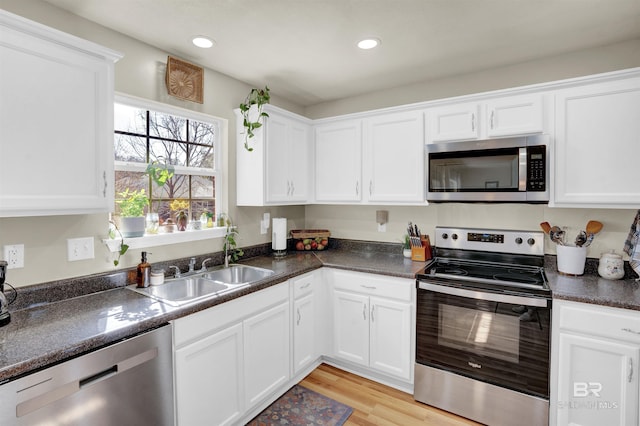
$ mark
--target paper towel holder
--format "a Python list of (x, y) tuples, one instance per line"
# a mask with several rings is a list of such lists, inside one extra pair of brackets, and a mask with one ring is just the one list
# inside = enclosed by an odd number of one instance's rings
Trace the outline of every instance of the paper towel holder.
[(272, 218), (272, 249), (275, 257), (281, 257), (286, 256), (287, 252), (287, 218)]

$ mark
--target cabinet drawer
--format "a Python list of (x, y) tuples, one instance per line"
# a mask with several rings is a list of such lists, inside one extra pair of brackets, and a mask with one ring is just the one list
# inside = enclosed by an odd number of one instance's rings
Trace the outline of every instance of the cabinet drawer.
[(313, 291), (314, 275), (313, 273), (309, 273), (299, 277), (292, 279), (293, 295), (294, 299), (297, 299), (312, 292)]
[(376, 296), (396, 299), (410, 302), (412, 299), (412, 290), (415, 284), (414, 280), (403, 278), (339, 270), (329, 269), (328, 274), (329, 279), (333, 284), (334, 288)]
[(640, 312), (636, 311), (575, 302), (556, 301), (554, 309), (558, 309), (559, 327), (563, 330), (571, 330), (612, 339), (640, 343)]

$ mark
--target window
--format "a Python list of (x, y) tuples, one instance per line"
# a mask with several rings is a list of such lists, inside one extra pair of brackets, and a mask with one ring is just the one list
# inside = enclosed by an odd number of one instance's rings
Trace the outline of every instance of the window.
[[(184, 210), (190, 221), (200, 221), (201, 213), (208, 213), (215, 218), (223, 209), (221, 202), (221, 173), (220, 168), (221, 120), (214, 117), (122, 96), (117, 96), (114, 109), (115, 200), (123, 199), (121, 195), (125, 190), (134, 191), (144, 189), (150, 200), (149, 212), (158, 213), (160, 228), (171, 218), (175, 223), (178, 212)], [(175, 169), (174, 175), (161, 187), (144, 172), (150, 162), (167, 163)], [(120, 210), (116, 202), (116, 214)]]

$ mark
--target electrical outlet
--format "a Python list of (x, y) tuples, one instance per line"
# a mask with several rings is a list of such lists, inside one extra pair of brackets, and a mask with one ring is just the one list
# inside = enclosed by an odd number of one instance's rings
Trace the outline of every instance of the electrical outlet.
[(81, 238), (67, 239), (68, 257), (68, 261), (75, 261), (89, 259), (94, 259), (94, 237), (87, 237), (85, 238)]
[(24, 244), (19, 244), (15, 245), (4, 245), (4, 260), (8, 263), (7, 268), (10, 269), (24, 268)]

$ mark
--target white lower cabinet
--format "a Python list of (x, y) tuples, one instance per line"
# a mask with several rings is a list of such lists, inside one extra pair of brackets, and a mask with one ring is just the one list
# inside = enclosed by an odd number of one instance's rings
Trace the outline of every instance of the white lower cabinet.
[(299, 277), (295, 278), (291, 280), (292, 290), (293, 295), (292, 300), (293, 306), (292, 315), (293, 353), (292, 374), (295, 375), (299, 373), (318, 359), (319, 355), (317, 342), (321, 341), (318, 331), (319, 325), (317, 319), (318, 311), (317, 307), (316, 286), (316, 273), (309, 273)]
[(414, 280), (330, 269), (328, 275), (333, 288), (333, 356), (335, 357), (408, 382), (412, 381), (413, 321)]
[(552, 370), (551, 375), (551, 400), (550, 425), (596, 426), (605, 425), (611, 426), (637, 425), (639, 418), (639, 383), (638, 379), (640, 355), (640, 312), (564, 301), (554, 301)]
[(246, 406), (250, 407), (258, 403), (281, 385), (285, 384), (289, 378), (289, 300), (280, 304), (243, 322), (245, 371), (245, 392)]
[(290, 378), (290, 338), (289, 283), (286, 282), (176, 320), (174, 326), (176, 409), (177, 424), (184, 426), (237, 424), (239, 419), (270, 397), (274, 397), (280, 386), (286, 385)]

